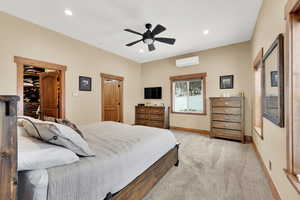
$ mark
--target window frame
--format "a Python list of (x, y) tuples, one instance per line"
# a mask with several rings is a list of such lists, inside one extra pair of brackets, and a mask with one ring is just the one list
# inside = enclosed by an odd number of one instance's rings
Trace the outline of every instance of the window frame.
[[(254, 96), (253, 97), (253, 116), (252, 120), (253, 120), (252, 124), (253, 130), (262, 140), (264, 139), (263, 130), (263, 97), (262, 99), (263, 93), (263, 89), (264, 73), (263, 57), (264, 53), (264, 49), (262, 48), (259, 52), (255, 59), (253, 63), (254, 76), (253, 91)], [(260, 75), (261, 79), (260, 86), (260, 116), (257, 116), (256, 111), (256, 104), (257, 100), (256, 82), (256, 78), (258, 71), (259, 69), (260, 71)], [(256, 118), (259, 117), (260, 119), (260, 127), (256, 126)]]
[[(171, 113), (178, 114), (196, 115), (207, 115), (207, 111), (206, 96), (206, 79), (207, 73), (198, 73), (194, 74), (189, 74), (185, 75), (175, 76), (170, 77), (171, 98)], [(173, 82), (177, 81), (186, 80), (188, 79), (202, 79), (203, 81), (203, 111), (202, 113), (186, 112), (175, 112), (174, 109), (174, 102), (173, 97), (174, 93), (173, 88)]]
[(286, 174), (288, 179), (300, 196), (300, 183), (297, 179), (295, 175), (300, 173), (300, 143), (299, 136), (300, 138), (299, 130), (294, 130), (300, 126), (299, 122), (294, 116), (297, 111), (300, 104), (299, 100), (297, 100), (299, 96), (298, 92), (294, 90), (298, 89), (295, 87), (299, 82), (297, 78), (300, 71), (299, 67), (300, 61), (299, 50), (300, 46), (299, 43), (300, 39), (299, 35), (300, 29), (300, 0), (289, 0), (286, 5), (285, 10), (286, 27), (285, 48), (286, 48), (285, 55), (285, 78), (286, 82), (285, 109), (286, 126), (287, 148), (287, 169), (284, 170)]

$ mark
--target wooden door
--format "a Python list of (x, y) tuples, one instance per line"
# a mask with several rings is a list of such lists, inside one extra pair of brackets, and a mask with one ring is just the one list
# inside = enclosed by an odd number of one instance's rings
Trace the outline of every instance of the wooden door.
[(40, 111), (41, 117), (39, 117), (43, 120), (45, 116), (48, 116), (58, 118), (59, 116), (59, 100), (58, 102), (59, 97), (58, 92), (59, 94), (58, 87), (58, 83), (59, 85), (58, 78), (58, 73), (56, 72), (46, 72), (40, 74)]
[(102, 77), (102, 121), (112, 121), (121, 122), (123, 121), (122, 116), (122, 95), (123, 81), (119, 79), (108, 78), (106, 77)]

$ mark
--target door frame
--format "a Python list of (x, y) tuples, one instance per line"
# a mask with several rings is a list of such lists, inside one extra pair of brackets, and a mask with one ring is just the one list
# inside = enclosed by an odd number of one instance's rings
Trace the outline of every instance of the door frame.
[(14, 60), (14, 61), (17, 65), (17, 94), (20, 98), (20, 100), (18, 104), (18, 115), (22, 115), (24, 114), (23, 103), (24, 90), (23, 86), (24, 78), (24, 65), (34, 66), (35, 67), (44, 69), (48, 69), (57, 70), (59, 73), (60, 85), (60, 90), (59, 105), (60, 109), (59, 110), (59, 114), (60, 118), (65, 119), (65, 73), (67, 69), (67, 66), (37, 60), (16, 56), (15, 55)]
[(120, 122), (124, 123), (123, 122), (123, 91), (124, 77), (120, 76), (112, 75), (110, 74), (100, 73), (101, 81), (101, 111), (100, 109), (101, 115), (101, 121), (104, 121), (104, 93), (103, 95), (104, 87), (104, 80), (109, 79), (116, 80), (120, 81)]

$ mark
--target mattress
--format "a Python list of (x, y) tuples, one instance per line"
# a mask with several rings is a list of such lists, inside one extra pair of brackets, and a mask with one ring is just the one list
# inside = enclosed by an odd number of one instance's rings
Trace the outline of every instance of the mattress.
[(31, 187), (26, 189), (23, 188), (18, 191), (27, 191), (33, 194), (26, 195), (25, 199), (21, 193), (19, 196), (21, 200), (32, 200), (30, 197), (41, 200), (95, 200), (104, 199), (108, 193), (116, 193), (126, 186), (158, 160), (176, 145), (176, 140), (173, 134), (169, 130), (140, 126), (133, 126), (112, 122), (103, 122), (79, 127), (92, 149), (96, 153), (96, 157), (80, 158), (79, 162), (73, 164), (51, 168), (46, 170), (40, 170), (28, 172), (23, 172), (20, 182), (21, 187)]

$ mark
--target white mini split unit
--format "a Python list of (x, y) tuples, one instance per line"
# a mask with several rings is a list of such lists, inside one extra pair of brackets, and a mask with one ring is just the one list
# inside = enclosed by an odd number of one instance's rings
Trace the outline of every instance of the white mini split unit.
[(185, 67), (189, 66), (198, 65), (199, 63), (199, 56), (192, 56), (194, 57), (190, 57), (181, 59), (177, 59), (176, 62), (176, 66), (179, 67)]

